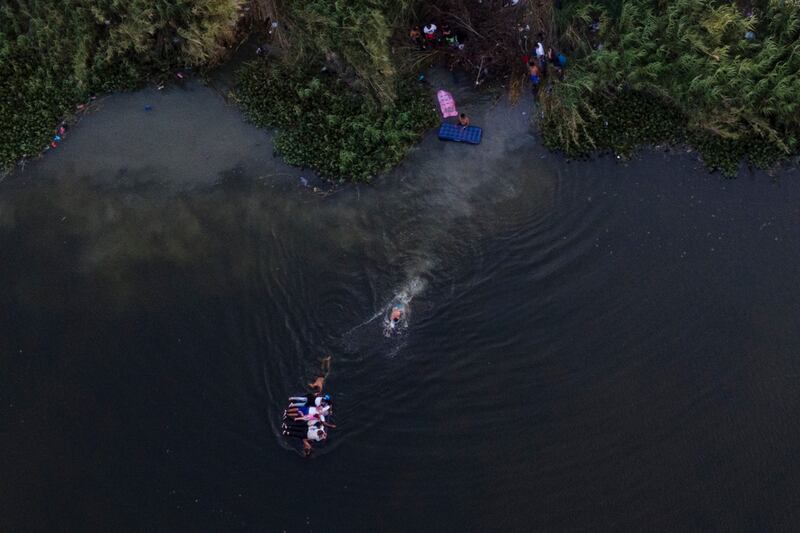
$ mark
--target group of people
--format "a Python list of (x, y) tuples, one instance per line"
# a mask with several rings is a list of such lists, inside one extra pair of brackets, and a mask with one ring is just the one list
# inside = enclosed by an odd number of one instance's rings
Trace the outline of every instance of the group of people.
[[(528, 74), (534, 96), (537, 96), (543, 78), (548, 75), (548, 70), (552, 69), (559, 79), (563, 79), (563, 74), (566, 63), (566, 57), (551, 47), (546, 50), (542, 42), (544, 38), (541, 33), (537, 44), (528, 57)], [(448, 24), (443, 24), (441, 29), (432, 22), (422, 27), (415, 25), (410, 29), (409, 36), (415, 47), (420, 50), (427, 50), (443, 46), (447, 46), (455, 48), (463, 48), (463, 44), (459, 43), (459, 38)], [(459, 119), (459, 124), (464, 127), (469, 126), (469, 119), (462, 113)]]
[(330, 369), (331, 356), (323, 358), (321, 372), (309, 385), (310, 392), (306, 395), (289, 397), (289, 403), (283, 414), (282, 433), (285, 436), (302, 440), (304, 454), (307, 456), (311, 455), (313, 442), (321, 443), (327, 439), (327, 428), (336, 428), (335, 424), (328, 421), (332, 414), (333, 403), (330, 395), (323, 393), (324, 382)]
[(413, 44), (420, 50), (426, 50), (436, 48), (442, 46), (447, 46), (453, 48), (462, 48), (463, 46), (459, 41), (457, 34), (452, 30), (448, 24), (442, 24), (441, 30), (436, 24), (432, 22), (420, 28), (420, 25), (415, 25), (410, 29), (409, 36)]
[(528, 59), (528, 71), (533, 93), (535, 97), (538, 95), (540, 85), (543, 79), (548, 73), (548, 69), (552, 68), (558, 78), (562, 81), (566, 64), (566, 57), (562, 54), (557, 52), (551, 47), (545, 52), (544, 46), (540, 40), (534, 49), (531, 53)]

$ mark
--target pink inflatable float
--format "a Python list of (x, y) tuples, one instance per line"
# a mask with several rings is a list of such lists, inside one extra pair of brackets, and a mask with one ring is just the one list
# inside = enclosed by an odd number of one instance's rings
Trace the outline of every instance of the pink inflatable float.
[(449, 92), (442, 90), (437, 91), (437, 96), (442, 114), (444, 118), (453, 117), (458, 116), (458, 113), (455, 102), (452, 96)]

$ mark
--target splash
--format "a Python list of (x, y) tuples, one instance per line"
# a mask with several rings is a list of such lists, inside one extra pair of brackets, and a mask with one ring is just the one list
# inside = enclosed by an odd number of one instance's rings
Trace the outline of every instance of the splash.
[[(419, 276), (413, 276), (396, 291), (391, 298), (387, 301), (371, 316), (344, 333), (342, 337), (348, 347), (357, 351), (356, 346), (367, 343), (374, 344), (375, 329), (365, 327), (374, 323), (380, 319), (383, 334), (386, 338), (396, 336), (408, 328), (412, 300), (424, 291), (427, 285), (427, 281)], [(403, 317), (399, 323), (393, 325), (390, 318), (392, 308), (397, 306), (401, 307)], [(364, 335), (371, 338), (368, 342)], [(359, 334), (361, 330), (365, 331)]]
[[(390, 337), (399, 333), (408, 328), (411, 309), (410, 305), (411, 301), (425, 289), (427, 283), (422, 277), (414, 277), (407, 282), (395, 295), (391, 301), (384, 307), (381, 314), (383, 315), (383, 332), (385, 337)], [(400, 311), (400, 318), (397, 320), (392, 320), (392, 314), (394, 310)]]

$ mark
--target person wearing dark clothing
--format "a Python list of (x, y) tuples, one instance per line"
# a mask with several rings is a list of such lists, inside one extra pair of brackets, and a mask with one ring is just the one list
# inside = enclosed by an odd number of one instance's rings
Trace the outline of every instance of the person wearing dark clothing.
[(321, 373), (317, 375), (314, 381), (308, 384), (310, 389), (316, 393), (321, 393), (323, 388), (324, 383), (327, 376), (330, 371), (330, 368), (332, 356), (329, 355), (322, 359), (321, 364)]
[(430, 23), (423, 28), (425, 43), (425, 47), (435, 48), (438, 44), (438, 28), (435, 23)]
[(301, 439), (303, 443), (304, 454), (307, 456), (311, 456), (312, 446), (311, 442), (322, 442), (328, 437), (324, 427), (315, 425), (313, 426), (304, 425), (300, 426), (294, 425), (285, 425), (282, 432), (284, 436)]
[(552, 65), (558, 75), (559, 79), (563, 79), (563, 66), (560, 58), (558, 54), (552, 48), (548, 48), (546, 56), (548, 63)]
[(414, 25), (409, 32), (409, 36), (413, 44), (420, 50), (424, 48), (424, 44), (421, 31), (419, 25)]
[(458, 45), (458, 40), (456, 36), (447, 24), (444, 24), (442, 28), (442, 37), (446, 45), (455, 49)]

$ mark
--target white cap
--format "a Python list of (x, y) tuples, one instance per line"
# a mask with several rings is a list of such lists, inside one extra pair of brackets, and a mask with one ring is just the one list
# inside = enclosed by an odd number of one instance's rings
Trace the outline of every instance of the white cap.
[(427, 25), (423, 28), (424, 33), (432, 33), (436, 31), (437, 30), (437, 26), (436, 25), (432, 23), (433, 24)]

